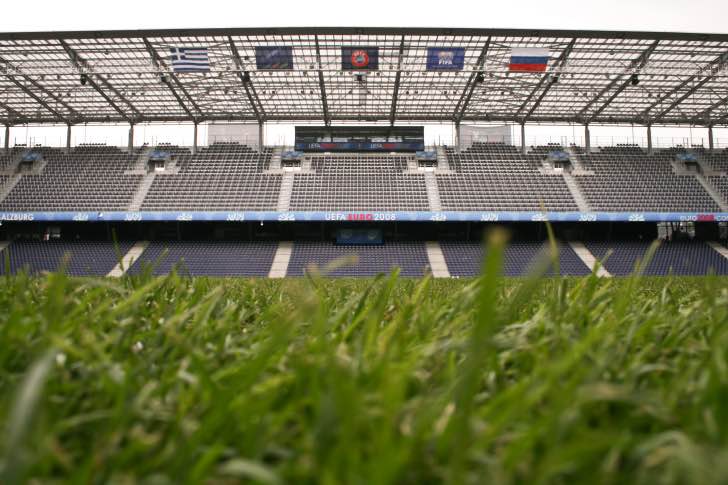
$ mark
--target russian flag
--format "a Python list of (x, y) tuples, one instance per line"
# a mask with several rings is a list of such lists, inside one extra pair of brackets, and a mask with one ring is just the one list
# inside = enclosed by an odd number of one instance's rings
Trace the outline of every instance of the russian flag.
[(542, 72), (546, 71), (550, 54), (549, 50), (544, 48), (512, 48), (509, 69), (511, 72)]

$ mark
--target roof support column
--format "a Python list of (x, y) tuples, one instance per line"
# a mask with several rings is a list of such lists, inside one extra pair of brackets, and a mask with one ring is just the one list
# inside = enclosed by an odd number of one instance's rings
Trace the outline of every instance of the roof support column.
[(5, 131), (4, 146), (6, 153), (9, 149), (10, 137), (10, 125), (6, 125), (5, 127)]
[(130, 126), (128, 133), (128, 149), (129, 153), (133, 153), (134, 139), (134, 126), (133, 122)]
[(589, 154), (591, 149), (590, 138), (590, 132), (589, 125), (585, 123), (584, 130), (585, 130), (584, 135), (584, 141), (585, 151), (588, 155)]
[(525, 127), (525, 123), (521, 123), (520, 125), (521, 129), (521, 150), (522, 154), (526, 154), (526, 148)]
[(198, 123), (194, 121), (193, 126), (193, 141), (192, 154), (197, 154), (198, 146)]
[(712, 151), (714, 148), (714, 138), (713, 127), (712, 125), (708, 127), (708, 135), (709, 149)]
[(647, 138), (648, 150), (648, 154), (652, 154), (653, 152), (653, 148), (652, 131), (651, 124), (647, 124)]
[(261, 121), (259, 124), (258, 143), (258, 150), (262, 152), (264, 145), (265, 140), (264, 139), (264, 122)]
[(72, 125), (68, 123), (67, 128), (66, 147), (66, 152), (70, 154), (71, 145)]
[(459, 121), (455, 121), (455, 143), (458, 150), (458, 152), (461, 148), (461, 126)]

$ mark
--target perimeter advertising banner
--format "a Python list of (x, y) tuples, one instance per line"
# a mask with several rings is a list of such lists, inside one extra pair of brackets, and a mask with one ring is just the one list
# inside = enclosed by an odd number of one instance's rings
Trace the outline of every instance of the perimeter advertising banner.
[(342, 47), (342, 70), (378, 70), (378, 55), (379, 51), (378, 47), (354, 47)]

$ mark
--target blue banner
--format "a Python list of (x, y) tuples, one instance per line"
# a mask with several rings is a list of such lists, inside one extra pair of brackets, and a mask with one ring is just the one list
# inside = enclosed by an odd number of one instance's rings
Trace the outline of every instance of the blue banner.
[(186, 211), (184, 212), (0, 212), (0, 221), (13, 222), (94, 222), (215, 221), (239, 222), (248, 221), (278, 221), (282, 222), (305, 221), (353, 221), (376, 222), (402, 221), (469, 222), (539, 222), (543, 221), (560, 222), (728, 222), (728, 213), (662, 212), (524, 212), (461, 212), (447, 211), (437, 212), (415, 211), (408, 212), (394, 211), (310, 211), (306, 212), (248, 211)]
[(383, 244), (383, 235), (381, 230), (377, 229), (361, 230), (363, 229), (344, 229), (337, 231), (336, 238), (337, 244), (348, 245), (378, 245)]
[(463, 70), (464, 66), (465, 52), (465, 48), (442, 48), (432, 47), (427, 49), (427, 60), (426, 69), (429, 71), (458, 71)]
[(342, 47), (342, 70), (378, 70), (378, 47)]
[(288, 46), (268, 47), (258, 46), (255, 48), (256, 58), (256, 66), (258, 70), (292, 70), (294, 66), (293, 61), (292, 47)]

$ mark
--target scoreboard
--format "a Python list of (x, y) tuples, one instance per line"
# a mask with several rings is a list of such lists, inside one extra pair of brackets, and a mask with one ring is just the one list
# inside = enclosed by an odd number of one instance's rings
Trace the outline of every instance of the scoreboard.
[(309, 152), (414, 152), (424, 150), (424, 126), (412, 127), (352, 126), (328, 127), (296, 126), (295, 131), (295, 150)]

